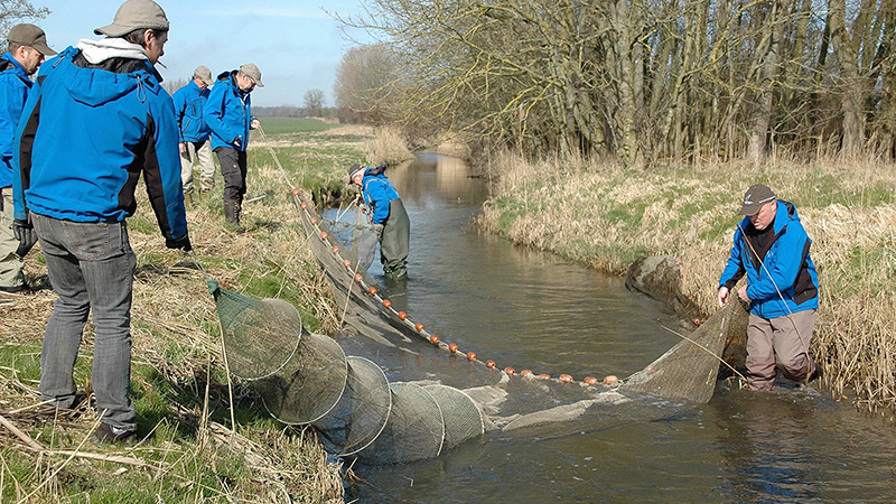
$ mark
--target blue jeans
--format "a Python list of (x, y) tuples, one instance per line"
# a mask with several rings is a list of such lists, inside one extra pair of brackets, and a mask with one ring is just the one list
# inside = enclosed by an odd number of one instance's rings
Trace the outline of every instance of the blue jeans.
[(72, 407), (76, 390), (73, 378), (73, 370), (85, 325), (91, 310), (96, 331), (92, 372), (92, 380), (98, 411), (103, 421), (117, 428), (136, 429), (136, 412), (129, 398), (131, 346), (130, 313), (136, 257), (129, 244), (127, 229), (125, 222), (102, 222), (80, 223), (33, 215), (33, 220), (46, 261), (50, 282), (58, 297), (46, 329), (41, 356), (41, 378), (39, 388), (43, 400), (54, 400), (60, 408)]

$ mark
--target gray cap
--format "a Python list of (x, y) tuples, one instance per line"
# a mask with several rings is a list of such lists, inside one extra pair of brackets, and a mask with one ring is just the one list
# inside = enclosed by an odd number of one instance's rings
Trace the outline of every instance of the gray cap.
[(197, 77), (204, 82), (207, 86), (211, 86), (213, 83), (212, 75), (210, 70), (207, 66), (200, 65), (194, 70), (193, 77)]
[(775, 193), (767, 186), (761, 184), (757, 184), (749, 187), (744, 196), (742, 207), (739, 213), (743, 215), (750, 216), (758, 214), (763, 205), (776, 199)]
[(116, 13), (113, 23), (109, 25), (95, 29), (94, 33), (98, 35), (105, 35), (109, 37), (121, 37), (137, 29), (146, 29), (169, 30), (169, 22), (163, 9), (158, 4), (151, 0), (129, 0), (122, 4)]
[(359, 170), (364, 171), (365, 167), (359, 164), (353, 164), (348, 168), (349, 180), (351, 181)]
[(261, 78), (261, 71), (255, 64), (251, 63), (243, 64), (239, 69), (239, 71), (251, 78), (255, 82), (256, 86), (260, 87), (264, 87)]
[(27, 46), (35, 49), (45, 56), (50, 56), (58, 54), (47, 45), (46, 35), (44, 31), (36, 25), (24, 23), (13, 26), (10, 30), (6, 40), (22, 46)]

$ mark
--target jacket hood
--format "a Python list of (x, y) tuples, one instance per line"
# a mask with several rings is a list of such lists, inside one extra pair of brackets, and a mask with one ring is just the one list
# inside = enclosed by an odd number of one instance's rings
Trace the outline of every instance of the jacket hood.
[[(44, 65), (50, 67), (60, 74), (63, 85), (73, 99), (90, 106), (99, 106), (120, 98), (138, 88), (143, 92), (158, 94), (161, 89), (161, 78), (151, 65), (142, 49), (121, 39), (106, 39), (98, 41), (84, 39), (78, 43), (78, 48), (69, 47), (52, 61)], [(143, 63), (132, 66), (135, 70), (121, 73), (103, 68), (116, 59), (134, 60)], [(80, 54), (91, 66), (80, 66), (73, 61)]]

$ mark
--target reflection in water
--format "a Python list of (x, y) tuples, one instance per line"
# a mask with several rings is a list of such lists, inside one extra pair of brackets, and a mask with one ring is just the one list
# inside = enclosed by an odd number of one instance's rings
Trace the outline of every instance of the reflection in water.
[[(636, 404), (632, 410), (595, 411), (582, 420), (554, 430), (537, 429), (508, 433), (492, 433), (462, 445), (435, 460), (401, 466), (354, 468), (366, 482), (350, 489), (362, 503), (467, 503), (493, 499), (522, 504), (561, 503), (722, 502), (789, 503), (892, 502), (896, 491), (896, 429), (882, 421), (862, 417), (850, 405), (832, 402), (824, 396), (797, 390), (760, 394), (720, 389), (709, 405)], [(457, 161), (430, 155), (416, 164), (388, 169), (386, 173), (398, 189), (411, 217), (410, 279), (406, 286), (387, 287), (390, 298), (433, 332), (503, 366), (528, 367), (538, 372), (567, 372), (580, 379), (585, 373), (626, 375), (645, 366), (679, 340), (660, 326), (674, 327), (676, 321), (648, 299), (626, 291), (620, 278), (608, 278), (531, 249), (517, 247), (469, 228), (470, 218), (487, 196), (486, 186)], [(431, 357), (415, 357), (421, 369), (434, 370), (445, 363)], [(370, 271), (382, 281), (378, 260)]]

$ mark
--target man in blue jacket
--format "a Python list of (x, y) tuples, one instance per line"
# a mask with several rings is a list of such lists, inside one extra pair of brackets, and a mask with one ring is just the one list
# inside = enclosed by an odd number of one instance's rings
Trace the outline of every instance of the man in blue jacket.
[(9, 50), (0, 57), (0, 291), (12, 293), (27, 289), (23, 271), (24, 263), (23, 259), (35, 242), (36, 236), (32, 233), (26, 233), (23, 243), (15, 236), (13, 228), (14, 212), (12, 184), (13, 180), (12, 162), (14, 147), (14, 134), (33, 82), (28, 77), (36, 72), (46, 56), (57, 54), (47, 45), (46, 36), (43, 30), (32, 24), (20, 24), (12, 27), (7, 37)]
[(191, 82), (174, 93), (173, 98), (178, 125), (182, 171), (181, 175), (185, 200), (188, 206), (193, 203), (194, 185), (193, 167), (197, 160), (199, 165), (199, 179), (198, 200), (202, 201), (204, 193), (211, 191), (214, 186), (215, 165), (213, 160), (210, 139), (210, 129), (206, 124), (203, 117), (203, 110), (209, 94), (209, 88), (213, 83), (211, 72), (206, 66), (200, 66), (195, 69)]
[(101, 422), (93, 437), (98, 442), (122, 442), (134, 439), (137, 415), (129, 397), (131, 348), (130, 315), (136, 257), (130, 246), (125, 219), (136, 211), (135, 188), (142, 173), (149, 199), (168, 248), (190, 250), (180, 176), (177, 126), (171, 98), (161, 85), (161, 78), (153, 66), (164, 53), (169, 24), (162, 7), (150, 0), (129, 0), (120, 7), (112, 24), (94, 30), (108, 37), (100, 40), (84, 39), (42, 66), (19, 123), (14, 182), (16, 227), (25, 229), (32, 219), (46, 260), (50, 282), (58, 297), (47, 326), (41, 354), (40, 394), (59, 408), (72, 408), (77, 399), (72, 373), (82, 335), (91, 310), (95, 327), (92, 383)]
[(801, 223), (794, 204), (780, 200), (768, 186), (758, 184), (750, 187), (745, 194), (740, 213), (746, 216), (738, 226), (728, 261), (719, 281), (718, 298), (721, 307), (728, 303), (731, 290), (745, 273), (748, 281), (737, 292), (738, 298), (750, 304), (746, 363), (748, 383), (753, 390), (773, 390), (777, 367), (785, 378), (798, 382), (808, 381), (816, 368), (808, 352), (810, 346), (818, 305), (818, 281), (816, 269), (809, 253), (811, 241)]
[(365, 204), (372, 209), (372, 221), (381, 246), (381, 260), (386, 278), (393, 280), (401, 280), (407, 278), (407, 258), (409, 254), (410, 221), (405, 208), (394, 186), (383, 174), (385, 166), (374, 168), (365, 167), (355, 164), (349, 168), (349, 176), (352, 183), (360, 187)]
[(235, 70), (220, 74), (208, 98), (204, 111), (205, 120), (211, 130), (212, 147), (218, 158), (224, 180), (223, 201), (226, 221), (238, 232), (246, 231), (240, 224), (241, 214), (241, 206), (246, 190), (247, 160), (246, 154), (249, 138), (249, 131), (258, 127), (259, 123), (251, 114), (251, 93), (256, 86), (263, 87), (260, 69), (254, 64), (248, 63)]

